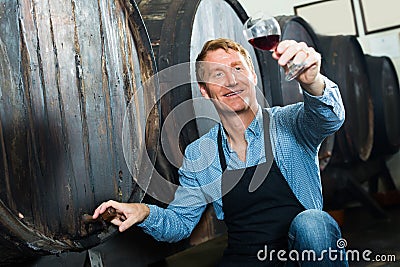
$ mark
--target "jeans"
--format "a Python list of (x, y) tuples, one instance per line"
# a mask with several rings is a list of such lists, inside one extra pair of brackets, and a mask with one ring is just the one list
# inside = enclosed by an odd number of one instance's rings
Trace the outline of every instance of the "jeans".
[(289, 229), (289, 251), (288, 258), (292, 259), (296, 257), (297, 261), (293, 262), (288, 261), (286, 265), (287, 267), (296, 266), (310, 266), (315, 267), (319, 266), (323, 267), (340, 266), (348, 266), (345, 250), (341, 244), (337, 247), (337, 243), (341, 238), (341, 233), (339, 227), (334, 219), (326, 212), (319, 210), (305, 210), (297, 215), (293, 220)]

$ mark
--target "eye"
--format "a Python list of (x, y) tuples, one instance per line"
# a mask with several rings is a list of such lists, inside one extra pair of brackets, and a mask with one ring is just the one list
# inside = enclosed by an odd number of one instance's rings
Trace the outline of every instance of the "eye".
[(220, 72), (215, 72), (214, 75), (214, 77), (218, 79), (218, 78), (222, 78), (224, 75), (224, 73), (219, 71)]
[(241, 67), (243, 66), (237, 66), (234, 68), (236, 72), (241, 72), (243, 68)]

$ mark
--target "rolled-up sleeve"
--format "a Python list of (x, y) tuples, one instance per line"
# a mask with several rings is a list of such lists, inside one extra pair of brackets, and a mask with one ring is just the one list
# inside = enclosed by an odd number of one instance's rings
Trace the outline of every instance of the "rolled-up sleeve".
[(180, 179), (180, 186), (176, 189), (174, 200), (169, 204), (167, 208), (164, 208), (153, 205), (149, 205), (150, 211), (149, 215), (139, 226), (147, 233), (159, 241), (176, 242), (185, 238), (189, 237), (192, 231), (199, 221), (206, 207), (207, 201), (195, 177), (195, 172), (191, 171), (192, 167), (188, 167), (190, 160), (184, 160), (183, 166), (179, 169)]

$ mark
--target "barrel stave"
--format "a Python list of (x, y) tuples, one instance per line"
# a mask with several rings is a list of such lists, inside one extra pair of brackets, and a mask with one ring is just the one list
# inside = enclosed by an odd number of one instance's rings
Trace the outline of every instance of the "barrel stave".
[[(125, 160), (124, 147), (121, 141), (125, 115), (129, 103), (133, 114), (126, 126), (136, 136), (131, 136), (129, 142), (139, 148), (147, 146), (150, 152), (157, 150), (159, 130), (159, 114), (156, 102), (158, 85), (143, 93), (141, 85), (156, 73), (154, 58), (144, 25), (133, 1), (84, 1), (74, 2), (61, 0), (41, 1), (11, 1), (1, 0), (0, 22), (0, 68), (0, 142), (2, 151), (0, 162), (0, 205), (1, 209), (0, 232), (5, 247), (22, 247), (21, 254), (58, 253), (64, 251), (79, 251), (92, 247), (116, 232), (116, 228), (82, 224), (82, 213), (90, 213), (100, 202), (108, 199), (142, 201), (144, 191), (134, 181), (140, 174), (147, 175), (149, 166), (140, 166), (142, 155), (135, 155), (133, 159), (138, 168), (133, 173)], [(154, 152), (147, 156), (154, 162)]]

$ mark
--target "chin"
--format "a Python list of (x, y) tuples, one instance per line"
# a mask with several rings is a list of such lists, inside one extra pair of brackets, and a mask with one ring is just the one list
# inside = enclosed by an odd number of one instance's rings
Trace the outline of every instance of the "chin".
[(246, 105), (242, 105), (240, 106), (231, 106), (229, 110), (232, 112), (234, 112), (238, 114), (243, 113), (249, 110), (250, 110), (250, 106)]

